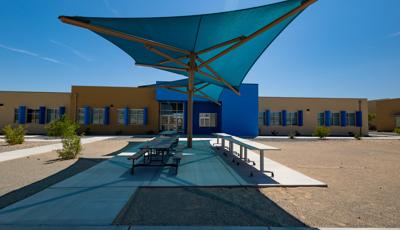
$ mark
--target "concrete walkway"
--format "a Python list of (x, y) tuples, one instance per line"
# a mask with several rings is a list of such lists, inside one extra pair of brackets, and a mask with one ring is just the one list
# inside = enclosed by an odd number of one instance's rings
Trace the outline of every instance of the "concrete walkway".
[[(55, 143), (57, 144), (52, 144), (41, 146), (23, 149), (16, 150), (5, 152), (0, 153), (0, 162), (16, 159), (25, 157), (33, 155), (40, 154), (53, 151), (58, 150), (62, 148), (62, 144), (60, 143)], [(112, 136), (98, 136), (94, 137), (86, 137), (82, 138), (81, 142), (82, 144), (86, 144), (113, 138)]]

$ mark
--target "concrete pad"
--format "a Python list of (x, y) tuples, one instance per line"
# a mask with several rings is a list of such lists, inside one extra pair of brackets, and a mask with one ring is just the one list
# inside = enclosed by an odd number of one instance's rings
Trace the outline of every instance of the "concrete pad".
[(110, 225), (115, 217), (129, 199), (136, 189), (135, 187), (91, 187), (87, 188), (49, 188), (26, 199), (0, 210), (0, 226), (5, 225), (48, 225), (67, 226), (74, 225), (78, 226), (83, 225)]
[[(251, 161), (255, 162), (255, 165), (247, 164), (242, 161), (236, 156), (230, 156), (237, 159), (235, 160), (245, 166), (240, 171), (252, 171), (255, 177), (263, 177), (262, 175), (269, 177), (274, 180), (276, 183), (257, 182), (258, 185), (264, 187), (275, 186), (286, 186), (284, 187), (293, 186), (328, 186), (322, 182), (307, 176), (299, 172), (281, 164), (266, 157), (264, 157), (264, 164), (265, 170), (268, 170), (274, 172), (274, 177), (272, 178), (270, 173), (265, 172), (261, 174), (260, 167), (260, 155), (254, 151), (248, 149), (248, 157)], [(235, 152), (240, 152), (240, 146), (236, 144), (232, 144)], [(209, 142), (213, 146), (219, 146), (215, 138)], [(225, 146), (229, 146), (229, 141), (226, 140)], [(263, 153), (268, 155), (268, 150)], [(256, 178), (254, 182), (258, 181)]]

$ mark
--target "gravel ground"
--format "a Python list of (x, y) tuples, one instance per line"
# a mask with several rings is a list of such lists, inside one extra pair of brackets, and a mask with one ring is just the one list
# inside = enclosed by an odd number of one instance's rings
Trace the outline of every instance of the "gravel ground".
[(0, 153), (10, 151), (21, 149), (29, 148), (34, 147), (46, 145), (60, 143), (58, 142), (51, 141), (47, 141), (33, 142), (35, 141), (24, 142), (23, 144), (13, 145), (9, 145), (4, 141), (0, 141)]
[(327, 183), (329, 188), (266, 188), (260, 189), (264, 194), (287, 211), (309, 226), (328, 227), (400, 227), (400, 201), (399, 197), (400, 185), (400, 140), (365, 140), (298, 141), (293, 141), (259, 141), (273, 146), (280, 147), (282, 151), (273, 151), (266, 153), (268, 157), (312, 177)]
[(0, 208), (4, 207), (10, 204), (29, 196), (71, 176), (89, 168), (102, 161), (112, 156), (113, 152), (119, 150), (128, 144), (128, 139), (119, 139), (115, 140), (106, 140), (83, 145), (83, 149), (82, 153), (78, 159), (68, 160), (61, 161), (57, 159), (57, 154), (55, 151), (23, 158), (2, 162), (0, 164)]

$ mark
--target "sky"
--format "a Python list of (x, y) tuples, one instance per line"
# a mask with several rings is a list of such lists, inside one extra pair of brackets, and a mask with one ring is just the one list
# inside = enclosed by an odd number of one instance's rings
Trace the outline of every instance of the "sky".
[[(0, 0), (1, 5), (0, 12), (0, 90), (15, 91), (36, 91), (69, 92), (72, 85), (119, 86), (135, 86), (154, 83), (158, 80), (175, 80), (183, 77), (168, 72), (135, 66), (134, 61), (129, 56), (112, 44), (88, 30), (61, 23), (58, 19), (58, 15), (109, 17), (151, 17), (188, 15), (209, 13), (247, 8), (277, 2), (276, 0), (208, 0), (198, 1), (176, 0), (148, 0), (144, 1), (134, 0), (57, 0)], [(400, 25), (400, 0), (320, 0), (302, 12), (274, 42), (259, 59), (245, 78), (245, 83), (259, 83), (259, 96), (318, 97), (343, 97), (375, 99), (400, 97)]]

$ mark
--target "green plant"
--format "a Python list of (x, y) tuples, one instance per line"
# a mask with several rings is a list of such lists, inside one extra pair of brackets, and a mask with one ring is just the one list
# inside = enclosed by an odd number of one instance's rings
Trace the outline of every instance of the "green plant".
[(22, 144), (24, 142), (24, 138), (26, 131), (24, 127), (20, 125), (16, 127), (12, 127), (11, 125), (8, 125), (3, 128), (3, 131), (5, 135), (6, 142), (10, 145)]
[(64, 136), (62, 140), (62, 144), (63, 148), (62, 149), (57, 151), (59, 158), (61, 158), (63, 160), (73, 159), (77, 157), (77, 155), (81, 152), (82, 148), (81, 141), (81, 137), (77, 135), (71, 135), (67, 136)]
[(400, 127), (398, 127), (394, 129), (394, 132), (398, 134), (400, 134)]
[(295, 137), (295, 132), (291, 131), (289, 133), (289, 137), (290, 139), (294, 139)]
[(330, 129), (324, 126), (319, 126), (314, 130), (313, 135), (313, 136), (317, 136), (321, 139), (323, 139), (328, 136), (329, 136), (330, 132)]
[(357, 140), (361, 140), (362, 138), (360, 134), (358, 133), (357, 132), (354, 136), (355, 139)]
[(70, 119), (64, 116), (59, 119), (55, 120), (48, 124), (45, 128), (48, 136), (59, 137), (63, 137), (68, 136), (75, 135), (77, 130), (79, 127), (79, 125)]

